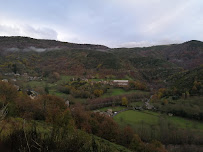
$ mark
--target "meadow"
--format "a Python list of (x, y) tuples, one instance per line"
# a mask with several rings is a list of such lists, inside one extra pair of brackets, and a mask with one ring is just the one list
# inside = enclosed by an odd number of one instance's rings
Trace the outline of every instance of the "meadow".
[(106, 93), (102, 96), (103, 98), (108, 97), (116, 96), (121, 95), (125, 95), (133, 93), (148, 93), (148, 92), (137, 90), (131, 90), (127, 91), (121, 88), (111, 88), (106, 92), (108, 93)]
[(156, 112), (146, 111), (136, 111), (131, 110), (127, 111), (120, 113), (114, 117), (114, 120), (123, 126), (129, 125), (135, 128), (135, 127), (140, 125), (141, 123), (145, 123), (149, 125), (159, 125), (160, 119), (163, 118), (163, 119), (168, 121), (176, 127), (186, 129), (184, 128), (194, 129), (203, 130), (203, 123), (198, 121), (187, 119), (181, 117), (173, 116), (169, 116), (165, 114), (161, 114)]

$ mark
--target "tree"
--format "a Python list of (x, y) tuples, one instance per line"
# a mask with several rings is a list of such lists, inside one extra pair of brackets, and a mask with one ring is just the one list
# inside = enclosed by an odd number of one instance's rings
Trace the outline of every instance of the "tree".
[(128, 101), (126, 97), (122, 97), (122, 104), (123, 106), (127, 106), (128, 105)]
[(45, 93), (48, 94), (49, 94), (49, 88), (47, 84), (46, 85), (44, 89)]
[(0, 109), (0, 122), (4, 119), (8, 112), (7, 106), (8, 105), (4, 106)]
[(140, 152), (144, 151), (144, 144), (140, 138), (137, 134), (134, 134), (129, 146), (130, 149)]
[(53, 79), (57, 81), (58, 80), (60, 79), (60, 74), (57, 72), (53, 72)]
[(134, 134), (133, 130), (131, 130), (133, 129), (128, 126), (126, 127), (120, 131), (119, 138), (120, 139), (119, 143), (124, 146), (129, 147), (129, 145), (131, 142), (133, 138)]
[(16, 88), (11, 84), (10, 83), (2, 82), (0, 80), (0, 101), (4, 103), (5, 104), (10, 103), (8, 102), (13, 102), (17, 97), (18, 92)]
[(14, 64), (12, 66), (12, 70), (16, 75), (17, 71), (17, 66), (18, 65)]
[(190, 94), (187, 90), (186, 93), (186, 98), (189, 98)]
[(95, 91), (94, 89), (94, 94), (96, 97), (100, 97), (103, 93), (103, 90), (96, 89)]
[(164, 99), (163, 104), (166, 105), (168, 104), (168, 100), (166, 99)]
[(46, 119), (48, 122), (52, 122), (52, 123), (56, 121), (58, 119), (58, 115), (59, 115), (67, 109), (67, 107), (64, 100), (58, 97), (50, 95), (43, 95), (38, 99), (38, 103), (39, 101), (42, 109), (43, 109)]

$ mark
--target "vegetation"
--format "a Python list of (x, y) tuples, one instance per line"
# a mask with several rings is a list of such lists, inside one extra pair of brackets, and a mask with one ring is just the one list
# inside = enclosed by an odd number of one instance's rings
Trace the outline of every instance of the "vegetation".
[[(109, 117), (95, 113), (85, 111), (83, 106), (76, 104), (72, 110), (68, 109), (63, 99), (50, 95), (42, 95), (35, 99), (30, 99), (26, 93), (17, 91), (14, 86), (6, 82), (0, 82), (1, 91), (0, 93), (1, 105), (8, 104), (9, 117), (2, 122), (0, 126), (4, 131), (0, 139), (2, 144), (0, 148), (7, 151), (25, 150), (26, 151), (46, 151), (48, 150), (55, 151), (116, 151), (120, 150), (127, 151), (129, 150), (121, 147), (123, 146), (129, 149), (135, 151), (141, 151), (145, 150), (150, 152), (151, 150), (160, 151), (166, 151), (159, 142), (153, 142), (149, 144), (143, 143), (139, 137), (129, 128), (119, 128), (117, 124)], [(35, 122), (39, 120), (43, 122), (43, 124), (47, 125), (46, 131), (40, 127), (36, 127), (40, 124)], [(103, 144), (103, 139), (98, 140), (98, 137), (103, 138), (114, 143), (104, 142), (108, 145)], [(99, 137), (91, 136), (90, 134), (94, 134)], [(118, 144), (122, 146), (116, 146), (112, 143)], [(15, 122), (18, 118), (15, 117), (20, 117), (19, 121)], [(26, 123), (26, 119), (30, 121), (30, 123)], [(31, 122), (35, 123), (29, 127)], [(12, 128), (11, 124), (12, 121)]]
[[(124, 126), (128, 125), (132, 127), (136, 133), (140, 136), (142, 140), (146, 141), (150, 141), (151, 139), (155, 139), (160, 141), (165, 144), (192, 144), (196, 143), (197, 145), (201, 145), (203, 140), (202, 141), (203, 129), (203, 124), (200, 122), (179, 117), (175, 116), (169, 116), (162, 114), (154, 112), (145, 111), (139, 112), (141, 111), (135, 111), (129, 110), (131, 111), (126, 111), (119, 114), (114, 117), (114, 120), (124, 127)], [(184, 134), (188, 135), (187, 137), (182, 135)]]
[(107, 111), (108, 109), (112, 109), (113, 112), (115, 112), (125, 109), (126, 107), (121, 106), (118, 106), (114, 107), (105, 107), (97, 110), (103, 111)]
[[(199, 41), (190, 41), (182, 44), (146, 47), (142, 48), (121, 48), (113, 49), (99, 45), (77, 44), (67, 43), (49, 40), (39, 40), (23, 37), (0, 37), (0, 81), (0, 115), (0, 150), (7, 151), (126, 151), (165, 152), (165, 148), (171, 151), (201, 151), (201, 146), (203, 143), (203, 127), (202, 123), (203, 117), (203, 107), (202, 103), (203, 87), (202, 66), (203, 62), (202, 57), (203, 43)], [(128, 84), (115, 84), (112, 80), (129, 80)]]

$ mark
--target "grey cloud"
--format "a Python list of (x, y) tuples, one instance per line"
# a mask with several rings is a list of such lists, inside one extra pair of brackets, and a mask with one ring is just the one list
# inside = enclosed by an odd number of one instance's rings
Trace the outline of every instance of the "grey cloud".
[(30, 35), (32, 37), (44, 39), (55, 39), (55, 40), (57, 39), (57, 35), (58, 35), (56, 31), (52, 29), (44, 27), (40, 28), (35, 28), (31, 26), (27, 25), (22, 27), (23, 28), (22, 31), (23, 29), (22, 33), (26, 35)]
[(146, 47), (158, 45), (163, 45), (176, 44), (184, 42), (183, 41), (179, 40), (161, 39), (163, 40), (161, 40), (152, 42), (146, 41), (130, 42), (123, 43), (118, 46), (119, 47), (133, 48), (134, 47)]
[(57, 50), (61, 50), (61, 48), (57, 48), (59, 47), (44, 49), (46, 48), (37, 48), (32, 46), (28, 48), (26, 48), (22, 51), (30, 51), (41, 52), (48, 51), (52, 51), (55, 50), (53, 51)]
[(15, 25), (15, 24), (11, 26), (7, 25), (1, 25), (0, 23), (0, 35), (3, 36), (25, 36), (37, 38), (42, 39), (55, 39), (56, 41), (58, 34), (55, 30), (54, 30), (50, 28), (45, 27), (37, 28), (34, 27), (29, 25)]
[[(56, 1), (52, 0), (38, 0), (32, 1), (22, 0), (16, 1), (8, 0), (1, 3), (0, 8), (0, 15), (4, 16), (4, 18), (0, 17), (0, 35), (20, 35), (46, 39), (55, 39), (72, 42), (81, 43), (90, 43), (103, 44), (111, 47), (126, 46), (149, 46), (159, 44), (167, 44), (177, 42), (187, 41), (192, 39), (203, 40), (203, 33), (202, 22), (203, 18), (202, 14), (203, 2), (202, 0), (127, 0), (77, 0), (60, 0)], [(3, 27), (3, 22), (7, 23), (7, 19), (8, 21), (7, 27)]]
[(14, 35), (15, 37), (15, 35), (19, 35), (20, 31), (20, 29), (16, 27), (9, 26), (3, 25), (0, 24), (0, 35), (4, 36), (5, 35), (10, 36)]

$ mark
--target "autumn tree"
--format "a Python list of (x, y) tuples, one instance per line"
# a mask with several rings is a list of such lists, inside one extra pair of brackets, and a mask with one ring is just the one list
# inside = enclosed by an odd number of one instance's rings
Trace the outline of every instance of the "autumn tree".
[(53, 72), (53, 77), (56, 81), (60, 79), (60, 74), (57, 72)]
[(130, 144), (133, 138), (134, 134), (134, 133), (132, 129), (133, 128), (131, 128), (128, 126), (123, 129), (121, 129), (119, 136), (119, 142), (120, 144), (125, 146), (128, 147), (129, 147), (129, 142)]
[(1, 82), (0, 80), (0, 101), (4, 103), (5, 104), (10, 103), (8, 102), (13, 102), (17, 97), (18, 93), (17, 89), (11, 84), (6, 82)]
[(97, 89), (95, 91), (94, 89), (94, 94), (96, 97), (100, 97), (103, 93), (103, 90)]
[(67, 106), (65, 105), (65, 101), (62, 99), (58, 97), (50, 95), (43, 95), (39, 97), (38, 102), (40, 102), (40, 104), (43, 109), (46, 119), (46, 121), (51, 122), (53, 122), (57, 120), (57, 115), (61, 114), (66, 108), (67, 110)]
[(123, 106), (127, 106), (128, 104), (128, 99), (126, 97), (122, 97), (122, 104)]

